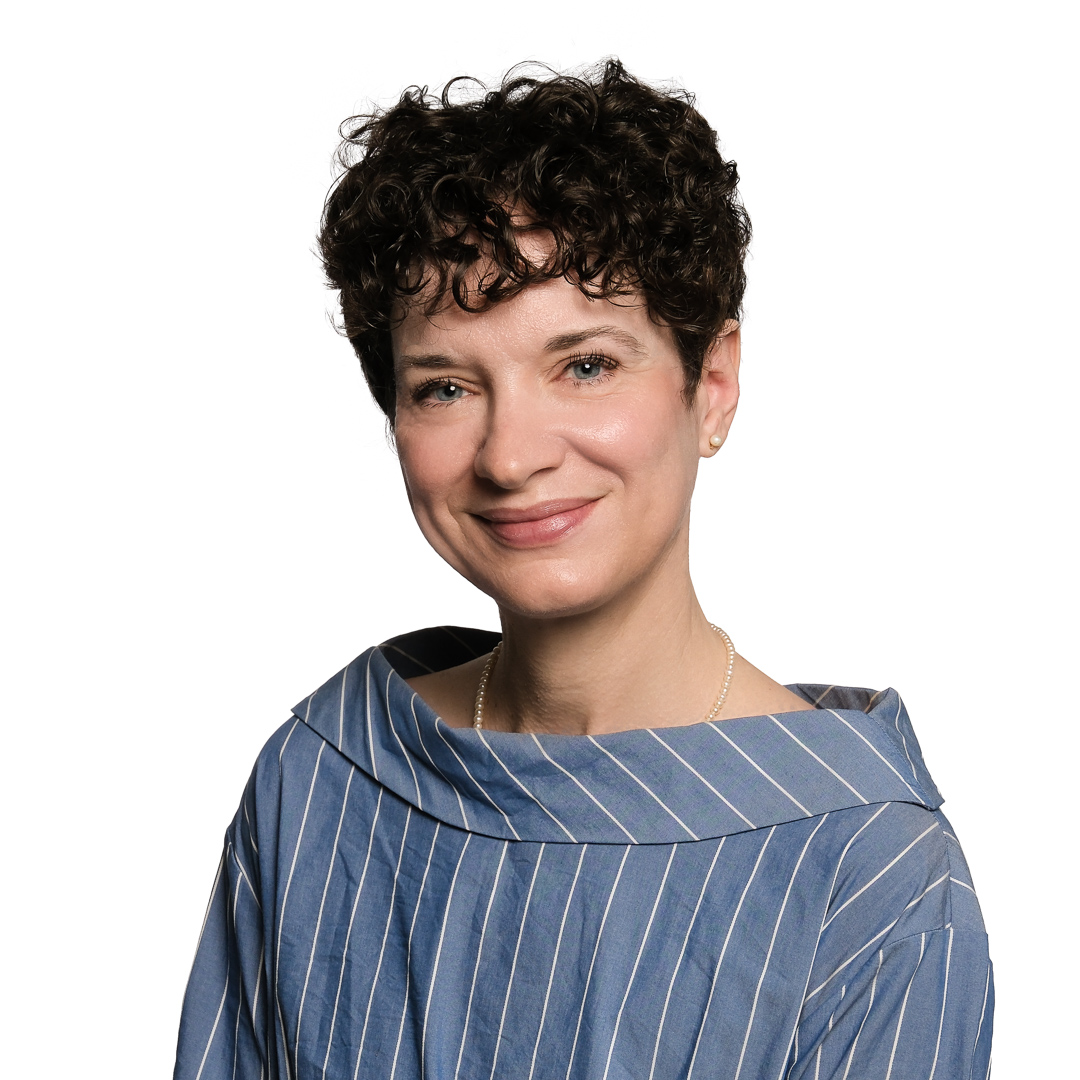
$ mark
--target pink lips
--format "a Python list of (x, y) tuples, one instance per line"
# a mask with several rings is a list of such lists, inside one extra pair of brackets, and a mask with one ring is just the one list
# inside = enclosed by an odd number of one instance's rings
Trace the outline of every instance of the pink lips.
[(568, 499), (543, 503), (522, 509), (504, 508), (493, 508), (476, 514), (493, 534), (508, 545), (521, 548), (540, 546), (556, 542), (587, 518), (598, 500), (594, 499)]

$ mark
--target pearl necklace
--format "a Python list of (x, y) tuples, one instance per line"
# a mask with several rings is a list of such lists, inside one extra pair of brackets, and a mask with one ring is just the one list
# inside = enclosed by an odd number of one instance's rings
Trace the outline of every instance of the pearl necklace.
[[(715, 718), (720, 711), (727, 696), (732, 678), (735, 659), (735, 651), (732, 641), (725, 631), (718, 626), (710, 623), (710, 627), (722, 638), (727, 650), (727, 666), (723, 683), (716, 701), (711, 710), (702, 722), (708, 722)], [(493, 649), (482, 671), (475, 700), (473, 726), (477, 731), (483, 727), (483, 707), (489, 681), (501, 649), (501, 640)]]

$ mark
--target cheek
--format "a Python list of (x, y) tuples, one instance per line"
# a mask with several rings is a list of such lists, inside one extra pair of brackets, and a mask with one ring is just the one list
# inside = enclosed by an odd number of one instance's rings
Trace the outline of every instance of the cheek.
[(587, 456), (619, 476), (627, 488), (648, 488), (654, 497), (663, 500), (682, 500), (687, 484), (692, 488), (698, 462), (697, 436), (692, 416), (684, 407), (680, 396), (673, 405), (666, 403), (658, 408), (656, 398), (622, 402), (605, 417), (604, 422), (580, 431), (581, 445)]
[(442, 557), (461, 570), (451, 555), (455, 548), (453, 521), (446, 509), (455, 485), (455, 472), (445, 454), (440, 452), (435, 440), (403, 440), (398, 438), (398, 454), (407, 496), (415, 521), (428, 544)]
[(418, 516), (422, 513), (429, 515), (445, 504), (446, 495), (452, 488), (460, 470), (455, 460), (456, 456), (444, 441), (422, 436), (418, 437), (399, 432), (397, 436), (397, 450), (410, 502)]

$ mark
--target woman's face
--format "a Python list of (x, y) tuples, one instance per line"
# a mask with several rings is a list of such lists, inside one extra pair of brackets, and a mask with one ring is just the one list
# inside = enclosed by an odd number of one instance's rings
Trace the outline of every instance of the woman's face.
[(424, 536), (449, 564), (506, 610), (533, 617), (555, 617), (590, 612), (680, 558), (687, 548), (689, 510), (699, 459), (715, 452), (710, 436), (725, 436), (737, 403), (738, 331), (722, 338), (709, 354), (705, 376), (689, 408), (684, 395), (684, 370), (669, 329), (652, 323), (645, 308), (592, 299), (561, 277), (532, 287), (477, 314), (451, 305), (430, 319), (413, 307), (392, 337), (398, 388), (395, 437), (411, 505)]

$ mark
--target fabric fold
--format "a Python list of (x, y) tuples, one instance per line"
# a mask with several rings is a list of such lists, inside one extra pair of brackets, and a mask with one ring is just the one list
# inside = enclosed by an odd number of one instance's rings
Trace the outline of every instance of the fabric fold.
[(457, 728), (446, 725), (404, 680), (417, 674), (459, 664), (491, 650), (499, 635), (467, 628), (438, 627), (403, 635), (365, 652), (296, 707), (295, 714), (359, 768), (419, 810), (444, 823), (495, 838), (553, 843), (669, 843), (718, 838), (839, 810), (888, 801), (907, 802), (936, 810), (942, 800), (927, 770), (903, 703), (896, 692), (808, 684), (789, 687), (809, 703), (804, 711), (592, 736), (533, 735)]

